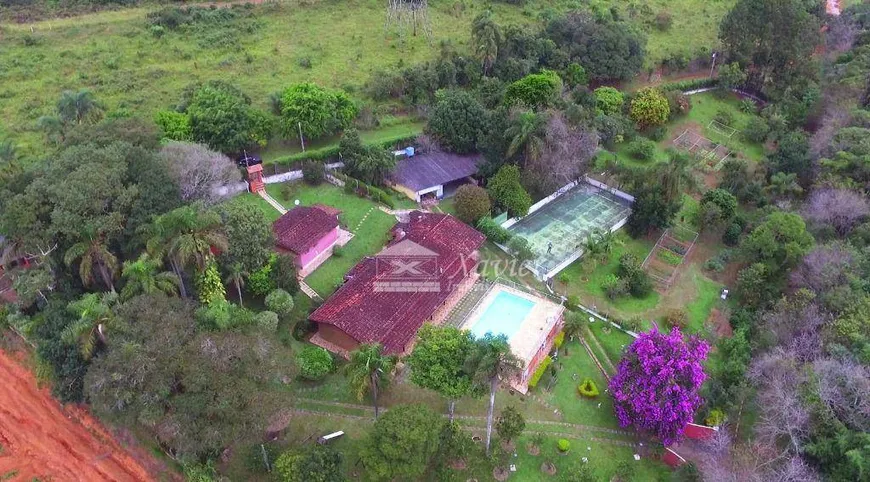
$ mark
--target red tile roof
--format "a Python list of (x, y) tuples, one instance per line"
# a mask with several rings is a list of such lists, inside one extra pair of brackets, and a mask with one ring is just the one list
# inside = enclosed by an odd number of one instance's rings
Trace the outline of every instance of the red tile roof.
[(303, 254), (313, 247), (327, 234), (338, 226), (338, 215), (340, 211), (330, 207), (320, 205), (316, 205), (311, 207), (301, 206), (296, 207), (287, 212), (274, 222), (272, 228), (277, 246), (298, 254)]
[[(484, 236), (452, 216), (414, 211), (408, 223), (398, 223), (394, 228), (395, 239), (376, 257), (364, 259), (349, 272), (345, 284), (310, 316), (311, 321), (333, 325), (361, 343), (381, 343), (387, 353), (402, 353), (415, 336), (417, 331), (445, 301), (454, 288), (468, 276), (477, 262), (470, 256), (484, 243)], [(385, 257), (413, 245), (407, 239), (418, 245), (417, 249), (437, 254), (432, 279), (440, 289), (429, 291), (400, 292), (394, 291), (380, 291), (375, 287), (391, 280), (392, 270), (383, 268)]]

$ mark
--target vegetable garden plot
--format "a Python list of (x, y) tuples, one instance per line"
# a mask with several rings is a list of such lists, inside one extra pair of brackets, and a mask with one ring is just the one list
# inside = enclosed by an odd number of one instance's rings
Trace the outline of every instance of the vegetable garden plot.
[(698, 233), (682, 225), (678, 225), (664, 231), (650, 253), (642, 263), (642, 267), (656, 283), (660, 290), (665, 292), (672, 286), (685, 259), (689, 254), (697, 239)]
[(725, 146), (714, 142), (691, 129), (687, 129), (673, 140), (673, 145), (677, 148), (689, 153), (699, 160), (707, 167), (717, 171), (721, 168), (725, 161), (731, 154), (731, 150)]

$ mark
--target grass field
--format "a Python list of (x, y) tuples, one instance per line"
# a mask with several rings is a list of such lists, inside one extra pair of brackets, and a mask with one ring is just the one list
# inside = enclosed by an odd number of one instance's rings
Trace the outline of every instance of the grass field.
[[(450, 42), (461, 51), (468, 50), (470, 21), (485, 8), (491, 8), (501, 24), (540, 24), (541, 20), (584, 4), (574, 0), (529, 0), (522, 8), (498, 2), (432, 2), (430, 14), (433, 36), (431, 44), (422, 36), (385, 35), (384, 25), (385, 13), (381, 0), (352, 0), (343, 2), (290, 0), (257, 6), (251, 32), (228, 32), (229, 39), (198, 35), (188, 32), (168, 32), (159, 38), (150, 33), (144, 16), (152, 8), (131, 8), (21, 25), (0, 24), (0, 114), (6, 121), (0, 136), (11, 136), (25, 155), (41, 151), (42, 137), (34, 125), (40, 116), (52, 113), (54, 102), (63, 90), (89, 88), (104, 105), (107, 115), (152, 118), (155, 112), (176, 105), (184, 88), (194, 82), (220, 79), (240, 86), (260, 107), (267, 107), (268, 95), (294, 82), (311, 81), (328, 86), (345, 88), (360, 98), (359, 89), (375, 70), (419, 62), (437, 56), (440, 42)], [(695, 0), (648, 0), (634, 13), (615, 0), (598, 0), (596, 9), (618, 6), (623, 16), (648, 34), (648, 63), (673, 51), (690, 51), (715, 44), (716, 24), (734, 1), (702, 2)], [(668, 31), (660, 31), (652, 26), (652, 20), (660, 11), (670, 11), (674, 23)]]

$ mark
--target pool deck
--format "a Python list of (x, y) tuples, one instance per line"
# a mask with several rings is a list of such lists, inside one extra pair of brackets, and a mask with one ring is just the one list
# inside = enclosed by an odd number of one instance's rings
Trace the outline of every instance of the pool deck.
[(461, 328), (469, 331), (478, 321), (486, 310), (493, 302), (499, 293), (503, 291), (536, 303), (523, 320), (521, 325), (509, 339), (511, 350), (525, 365), (531, 363), (535, 356), (546, 342), (548, 334), (561, 317), (565, 307), (542, 297), (533, 295), (502, 284), (495, 284), (466, 319)]

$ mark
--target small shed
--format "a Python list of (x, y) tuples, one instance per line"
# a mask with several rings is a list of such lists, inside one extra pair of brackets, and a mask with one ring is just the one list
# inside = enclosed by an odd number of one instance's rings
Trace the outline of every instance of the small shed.
[(309, 273), (331, 255), (333, 248), (338, 241), (340, 231), (338, 217), (340, 210), (328, 206), (318, 204), (311, 206), (298, 206), (290, 210), (272, 224), (277, 250), (292, 254), (301, 273)]
[(421, 202), (426, 198), (442, 199), (445, 195), (451, 195), (459, 185), (475, 181), (472, 177), (477, 171), (481, 156), (477, 155), (463, 155), (441, 152), (433, 152), (404, 158), (398, 161), (391, 177), (393, 187), (415, 201)]

